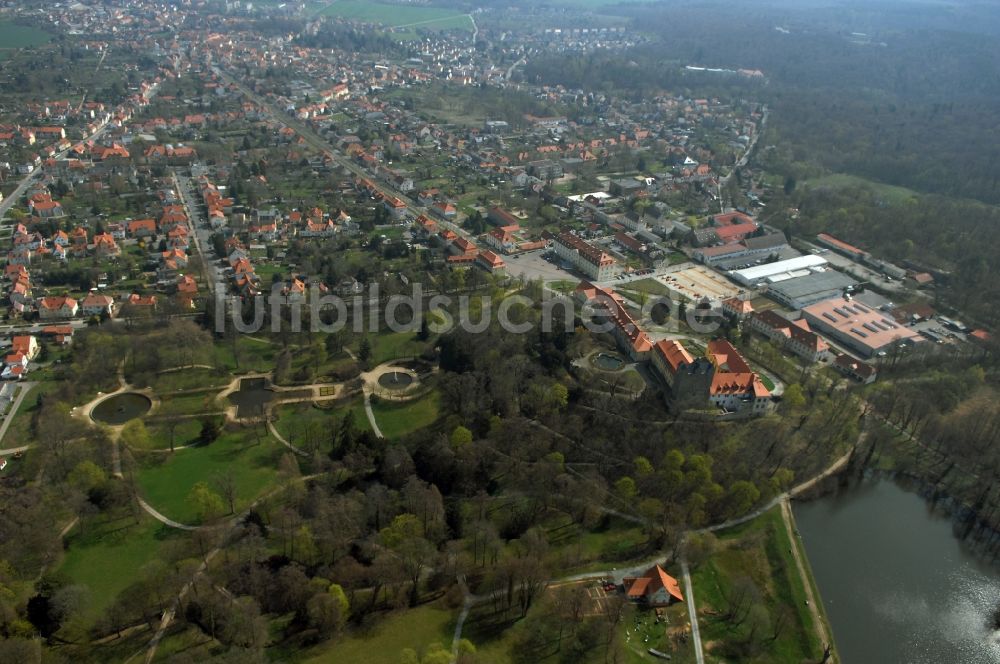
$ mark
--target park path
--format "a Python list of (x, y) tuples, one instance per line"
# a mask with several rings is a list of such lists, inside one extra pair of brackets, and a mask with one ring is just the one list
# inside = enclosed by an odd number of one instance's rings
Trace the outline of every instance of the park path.
[(192, 531), (197, 530), (202, 527), (183, 524), (171, 519), (159, 512), (140, 497), (137, 497), (140, 507), (151, 516), (167, 526), (177, 529), (188, 531)]
[(374, 434), (381, 439), (384, 437), (377, 423), (371, 406), (370, 397), (370, 391), (366, 389), (364, 392), (364, 406), (366, 415)]
[(299, 477), (276, 488), (259, 497), (241, 512), (229, 520), (220, 524), (206, 527), (217, 528), (226, 527), (226, 531), (219, 539), (219, 544), (210, 551), (196, 569), (190, 580), (184, 585), (174, 600), (172, 606), (164, 611), (159, 626), (147, 646), (146, 655), (144, 660), (145, 664), (150, 664), (154, 659), (158, 646), (166, 631), (176, 615), (176, 611), (185, 597), (197, 580), (207, 569), (209, 564), (226, 545), (230, 533), (245, 519), (247, 515), (261, 503), (288, 488), (291, 484), (299, 482), (305, 483), (322, 475), (318, 473)]
[(213, 366), (205, 364), (189, 364), (169, 368), (161, 370), (157, 373), (161, 374), (174, 373), (190, 369), (204, 369), (213, 370), (217, 368)]
[(293, 445), (280, 434), (269, 418), (267, 421), (267, 426), (270, 433), (281, 443), (296, 454), (303, 457), (307, 457), (308, 453), (300, 449)]
[(451, 656), (451, 662), (453, 664), (457, 661), (459, 654), (459, 646), (464, 625), (465, 622), (475, 601), (475, 596), (470, 594), (466, 582), (465, 575), (462, 574), (457, 577), (457, 581), (463, 593), (464, 598), (462, 610), (456, 622), (453, 638)]
[[(778, 495), (761, 507), (746, 515), (704, 528), (693, 532), (700, 533), (705, 533), (728, 529), (746, 523), (755, 519), (786, 501), (799, 495), (814, 487), (818, 483), (843, 469), (849, 461), (853, 453), (853, 449), (834, 461), (825, 469), (818, 474), (783, 493)], [(860, 445), (868, 434), (864, 431), (859, 437), (856, 445)]]
[(691, 630), (696, 660), (697, 664), (704, 664), (704, 658), (703, 645), (701, 639), (693, 588), (688, 565), (686, 560), (681, 559), (682, 578), (691, 626)]
[[(405, 367), (397, 366), (397, 363), (410, 358), (398, 358), (383, 363), (366, 372), (362, 372), (359, 377), (362, 381), (362, 388), (365, 413), (373, 432), (377, 438), (383, 439), (384, 436), (375, 418), (370, 399), (371, 395), (379, 384), (379, 378), (384, 374), (397, 371), (407, 373), (415, 380), (408, 389), (412, 391), (420, 382), (415, 372), (409, 371)], [(397, 398), (401, 400), (407, 400), (406, 394), (402, 393)], [(347, 352), (353, 358), (353, 353)]]

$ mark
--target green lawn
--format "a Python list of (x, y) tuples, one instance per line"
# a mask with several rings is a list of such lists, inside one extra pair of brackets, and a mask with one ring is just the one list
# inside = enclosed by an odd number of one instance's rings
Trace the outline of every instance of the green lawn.
[(435, 390), (415, 400), (401, 403), (397, 403), (381, 400), (372, 399), (372, 410), (381, 431), (386, 438), (392, 439), (400, 437), (432, 424), (439, 417), (439, 395)]
[(662, 283), (652, 278), (647, 278), (630, 282), (622, 286), (619, 290), (626, 291), (626, 290), (644, 293), (648, 295), (659, 296), (666, 296), (671, 294), (670, 289)]
[(181, 390), (194, 389), (211, 386), (221, 386), (227, 384), (231, 379), (231, 375), (221, 374), (214, 370), (199, 368), (181, 370), (158, 374), (152, 386), (161, 396), (166, 393)]
[(160, 549), (168, 541), (186, 536), (178, 531), (170, 529), (148, 516), (143, 516), (138, 525), (129, 517), (109, 522), (95, 520), (88, 524), (82, 536), (78, 526), (72, 530), (66, 540), (68, 547), (58, 571), (89, 588), (91, 596), (86, 606), (84, 623), (94, 623), (120, 592), (139, 578), (139, 571), (147, 563), (160, 558)]
[[(173, 434), (175, 448), (197, 443), (202, 424), (200, 418), (191, 418), (177, 421)], [(146, 428), (152, 439), (154, 449), (170, 449), (170, 433), (166, 423), (155, 421), (146, 421)]]
[(546, 520), (544, 527), (549, 545), (550, 562), (565, 573), (607, 569), (617, 562), (648, 556), (648, 537), (642, 527), (615, 517), (609, 518), (607, 523), (589, 531), (575, 523), (565, 514), (560, 513), (556, 518)]
[(432, 605), (426, 605), (390, 615), (368, 631), (349, 633), (329, 643), (305, 653), (305, 657), (296, 661), (318, 664), (360, 663), (369, 664), (397, 664), (401, 661), (400, 654), (405, 648), (411, 648), (422, 654), (430, 644), (439, 643), (450, 649), (455, 619), (455, 612)]
[(385, 4), (360, 0), (339, 0), (322, 8), (319, 13), (326, 15), (369, 22), (380, 23), (390, 27), (426, 27), (432, 29), (447, 29), (456, 28), (472, 31), (472, 23), (464, 14), (452, 9), (413, 5)]
[(137, 479), (147, 502), (163, 514), (182, 523), (197, 523), (196, 511), (187, 499), (189, 491), (198, 482), (213, 483), (213, 478), (223, 473), (231, 474), (237, 488), (236, 510), (242, 510), (276, 480), (278, 460), (288, 450), (268, 435), (262, 435), (261, 443), (257, 444), (253, 433), (248, 430), (234, 433), (226, 432), (213, 444), (178, 451), (170, 456), (159, 453), (143, 455)]
[[(369, 365), (374, 366), (392, 360), (405, 357), (417, 357), (427, 348), (427, 342), (418, 341), (415, 333), (407, 332), (387, 332), (376, 335), (368, 335), (372, 353)], [(360, 339), (352, 345), (352, 350), (357, 353), (360, 346)]]
[(279, 433), (294, 446), (306, 447), (311, 436), (320, 441), (321, 449), (329, 450), (331, 427), (339, 426), (341, 418), (348, 412), (352, 414), (355, 426), (360, 430), (371, 430), (364, 410), (361, 396), (345, 401), (339, 401), (333, 408), (317, 407), (309, 403), (286, 404), (275, 408), (274, 412), (278, 417), (274, 424)]
[(173, 396), (169, 395), (161, 395), (160, 404), (155, 413), (156, 416), (182, 415), (190, 415), (213, 412), (217, 412), (223, 409), (224, 405), (215, 400), (218, 391), (209, 391), (193, 394), (185, 394)]
[(251, 372), (264, 372), (271, 371), (274, 367), (274, 360), (281, 347), (267, 340), (237, 333), (235, 344), (229, 339), (218, 340), (213, 346), (214, 358), (216, 364), (230, 371), (242, 373)]
[(7, 417), (13, 418), (3, 439), (0, 443), (0, 447), (5, 448), (18, 447), (30, 443), (32, 439), (30, 430), (32, 417), (38, 409), (38, 400), (41, 395), (55, 390), (58, 386), (55, 382), (41, 382), (30, 388), (30, 392), (26, 393), (17, 412), (12, 415), (8, 413)]
[[(773, 625), (781, 612), (788, 612), (790, 619), (775, 641), (765, 640), (763, 654), (752, 660), (795, 664), (822, 656), (822, 649), (815, 636), (813, 621), (805, 603), (806, 597), (803, 583), (791, 554), (791, 544), (778, 507), (755, 520), (719, 534), (720, 550), (693, 571), (692, 578), (699, 614), (703, 616), (700, 623), (703, 641), (735, 642), (744, 637), (748, 627), (744, 624), (736, 628), (720, 615), (729, 607), (726, 598), (737, 579), (744, 576), (749, 577), (760, 591), (763, 605), (768, 609)], [(716, 616), (705, 616), (707, 610), (717, 612)]]
[(552, 289), (564, 294), (569, 295), (573, 294), (579, 282), (576, 282), (568, 280), (557, 280), (547, 283), (547, 286)]

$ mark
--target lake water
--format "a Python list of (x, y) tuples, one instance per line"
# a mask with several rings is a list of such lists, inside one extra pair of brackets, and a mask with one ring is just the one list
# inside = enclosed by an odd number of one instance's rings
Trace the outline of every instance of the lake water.
[(844, 664), (1000, 664), (1000, 644), (986, 625), (991, 611), (1000, 604), (1000, 571), (975, 557), (954, 537), (950, 520), (931, 512), (923, 499), (889, 481), (873, 480), (815, 501), (795, 504), (794, 515), (832, 626), (836, 644)]

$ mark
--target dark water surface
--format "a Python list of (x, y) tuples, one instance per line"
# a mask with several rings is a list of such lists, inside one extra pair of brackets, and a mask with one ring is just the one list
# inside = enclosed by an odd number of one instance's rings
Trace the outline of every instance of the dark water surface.
[(124, 424), (130, 420), (145, 414), (151, 408), (152, 402), (144, 395), (136, 393), (127, 392), (109, 398), (97, 404), (91, 412), (92, 419), (112, 425), (119, 425)]
[(977, 558), (954, 536), (950, 519), (931, 512), (925, 500), (887, 480), (870, 480), (834, 495), (794, 505), (794, 514), (832, 626), (837, 647), (845, 664), (991, 664), (1000, 662), (1000, 643), (987, 626), (990, 612), (1000, 605), (1000, 570)]

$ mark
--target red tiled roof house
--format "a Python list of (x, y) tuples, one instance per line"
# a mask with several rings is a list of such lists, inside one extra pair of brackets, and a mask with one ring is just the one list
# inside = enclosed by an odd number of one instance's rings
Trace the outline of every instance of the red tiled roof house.
[(623, 578), (623, 584), (626, 596), (633, 601), (642, 602), (650, 606), (666, 606), (676, 602), (683, 602), (684, 598), (681, 592), (678, 581), (667, 573), (660, 565), (656, 565), (647, 571), (644, 575), (637, 578)]

